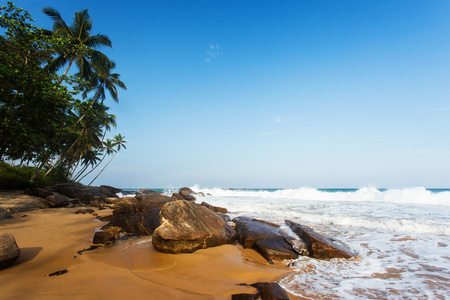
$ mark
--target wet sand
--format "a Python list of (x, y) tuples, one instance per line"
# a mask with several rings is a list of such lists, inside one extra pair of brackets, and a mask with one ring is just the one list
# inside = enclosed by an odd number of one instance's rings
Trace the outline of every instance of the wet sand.
[[(115, 246), (85, 252), (81, 255), (76, 252), (90, 246), (95, 229), (105, 223), (95, 222), (92, 215), (73, 214), (77, 208), (60, 208), (56, 209), (44, 209), (16, 214), (14, 219), (0, 220), (0, 232), (12, 232), (21, 250), (21, 256), (14, 266), (0, 271), (0, 299), (126, 299), (131, 297), (135, 299), (230, 299), (233, 293), (255, 293), (254, 288), (239, 286), (235, 284), (263, 281), (274, 282), (290, 274), (291, 270), (283, 264), (270, 265), (255, 251), (232, 245), (225, 245), (198, 251), (191, 254), (163, 254), (153, 249), (150, 237), (122, 240)], [(48, 275), (64, 269), (69, 270), (66, 274), (55, 276)], [(110, 209), (96, 212), (102, 215), (111, 214)]]

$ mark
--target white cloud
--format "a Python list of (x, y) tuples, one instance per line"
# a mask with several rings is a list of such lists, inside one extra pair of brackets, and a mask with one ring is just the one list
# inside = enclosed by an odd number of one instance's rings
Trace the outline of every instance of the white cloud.
[(432, 109), (435, 111), (442, 111), (447, 110), (450, 108), (448, 107), (444, 107), (442, 108)]
[(223, 53), (219, 51), (220, 47), (218, 44), (210, 44), (209, 47), (210, 51), (205, 52), (206, 56), (207, 56), (205, 60), (208, 63), (210, 63), (219, 58), (223, 56)]

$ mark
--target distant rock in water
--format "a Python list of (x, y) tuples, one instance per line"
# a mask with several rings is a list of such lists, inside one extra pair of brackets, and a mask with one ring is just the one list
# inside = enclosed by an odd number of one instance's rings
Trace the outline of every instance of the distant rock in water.
[(159, 251), (166, 253), (190, 253), (200, 249), (217, 246), (224, 244), (232, 243), (236, 236), (235, 232), (225, 221), (225, 220), (212, 211), (203, 206), (182, 200), (178, 200), (166, 204), (162, 209), (160, 213), (160, 218), (161, 226), (154, 231), (152, 241), (154, 248)]
[(355, 256), (351, 251), (338, 244), (334, 242), (330, 239), (323, 236), (319, 234), (312, 229), (303, 225), (296, 223), (292, 221), (286, 220), (286, 223), (291, 229), (294, 232), (303, 240), (307, 247), (311, 257), (320, 259), (343, 258), (347, 259)]
[(8, 232), (4, 233), (0, 233), (0, 270), (8, 267), (12, 266), (15, 261), (19, 258), (20, 254), (20, 250), (17, 244), (13, 234), (12, 234)]

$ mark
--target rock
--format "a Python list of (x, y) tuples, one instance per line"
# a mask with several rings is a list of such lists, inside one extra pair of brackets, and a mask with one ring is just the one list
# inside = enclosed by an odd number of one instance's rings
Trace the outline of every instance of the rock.
[(150, 194), (155, 194), (159, 193), (151, 189), (140, 189), (138, 192), (138, 193), (143, 195)]
[(319, 234), (310, 228), (288, 220), (285, 220), (286, 224), (290, 227), (292, 231), (296, 233), (305, 243), (308, 249), (309, 255), (314, 258), (322, 259), (341, 258), (350, 258), (355, 256), (352, 252), (348, 250), (334, 242), (330, 239), (323, 236)]
[(86, 214), (86, 213), (90, 214), (94, 213), (94, 210), (92, 209), (79, 209), (74, 213), (77, 214)]
[(293, 249), (290, 236), (289, 237), (280, 230), (278, 225), (264, 221), (250, 218), (248, 217), (238, 217), (232, 220), (236, 225), (236, 229), (238, 233), (240, 243), (246, 248), (253, 248), (258, 251), (270, 262), (274, 260), (293, 259), (297, 258), (298, 256), (297, 252)]
[(173, 193), (171, 197), (172, 198), (174, 198), (176, 200), (184, 200), (184, 197), (178, 193)]
[(56, 193), (57, 194), (53, 194), (47, 197), (46, 196), (46, 200), (50, 202), (50, 207), (64, 207), (68, 205), (69, 205), (69, 200), (66, 196)]
[(182, 196), (185, 200), (190, 201), (195, 201), (196, 199), (197, 198), (192, 195), (197, 193), (194, 192), (194, 191), (189, 188), (185, 187), (182, 188), (181, 187), (178, 194)]
[(44, 188), (38, 187), (35, 190), (35, 194), (40, 197), (45, 199), (50, 196), (53, 195), (53, 192), (51, 192)]
[(1, 233), (0, 236), (0, 270), (9, 267), (19, 258), (20, 254), (20, 250), (17, 244), (13, 235), (13, 234), (7, 232), (5, 233)]
[(101, 219), (105, 221), (109, 221), (109, 223), (102, 227), (102, 230), (109, 231), (113, 230), (115, 228), (120, 228), (119, 232), (135, 236), (147, 236), (152, 235), (155, 229), (160, 226), (159, 215), (160, 209), (167, 203), (175, 200), (170, 197), (158, 194), (149, 194), (133, 197), (120, 198), (122, 199), (114, 205), (117, 207), (113, 210), (113, 215), (106, 218)]
[(288, 300), (290, 299), (286, 292), (284, 291), (278, 283), (274, 283), (260, 282), (258, 283), (252, 284), (251, 286), (255, 287), (258, 291), (258, 296), (263, 300)]
[(115, 236), (111, 232), (99, 231), (95, 233), (93, 239), (93, 244), (98, 245), (113, 245), (115, 241)]
[(229, 215), (220, 213), (217, 213), (219, 216), (223, 218), (226, 222), (230, 222), (231, 221), (231, 217)]
[(217, 246), (233, 242), (234, 231), (220, 216), (203, 206), (182, 200), (177, 200), (166, 204), (162, 209), (159, 215), (161, 226), (154, 231), (152, 241), (154, 248), (159, 251), (166, 253), (190, 253), (200, 249)]
[[(257, 289), (257, 293), (253, 294), (236, 294), (232, 295), (232, 299), (241, 300), (250, 300), (254, 299), (271, 300), (288, 300), (290, 299), (286, 292), (284, 291), (278, 283), (259, 282), (249, 285)], [(249, 286), (246, 284), (242, 284), (240, 285)]]
[(11, 215), (6, 213), (0, 212), (0, 220), (6, 219), (10, 219), (14, 217), (12, 216)]
[(186, 194), (193, 194), (193, 195), (197, 193), (195, 192), (191, 189), (187, 187), (183, 187), (179, 189), (179, 193), (183, 195)]
[(236, 225), (236, 229), (238, 233), (240, 243), (246, 248), (252, 248), (257, 241), (261, 239), (273, 238), (277, 238), (282, 236), (278, 225), (269, 223), (264, 221), (247, 217), (237, 217), (232, 220)]
[(291, 244), (289, 244), (283, 236), (278, 238), (272, 238), (262, 239), (258, 240), (255, 244), (254, 249), (258, 250), (266, 259), (270, 261), (274, 260), (293, 259), (298, 258), (298, 254), (294, 250)]
[(105, 185), (101, 185), (100, 188), (103, 188), (108, 190), (115, 195), (118, 193), (122, 192), (122, 189), (119, 189), (111, 186)]
[(215, 212), (222, 213), (222, 214), (226, 214), (228, 212), (226, 208), (224, 208), (216, 206), (210, 205), (209, 203), (203, 202), (202, 201), (201, 205), (206, 207)]

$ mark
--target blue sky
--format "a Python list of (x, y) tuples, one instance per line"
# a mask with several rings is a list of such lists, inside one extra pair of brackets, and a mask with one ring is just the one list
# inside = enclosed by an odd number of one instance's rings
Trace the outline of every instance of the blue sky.
[(369, 185), (377, 187), (450, 187), (450, 2), (446, 0), (338, 1), (202, 1), (198, 0), (168, 1), (63, 1), (20, 0), (13, 3), (30, 11), (39, 27), (51, 28), (51, 20), (40, 11), (43, 7), (50, 6), (58, 10), (69, 24), (75, 12), (88, 7), (94, 23), (93, 33), (107, 34), (113, 42), (113, 50), (104, 49), (105, 53), (117, 63), (117, 71), (129, 89), (119, 93), (120, 103), (106, 102), (117, 117), (118, 127), (112, 134), (122, 133), (128, 142), (127, 149), (120, 152), (95, 183), (126, 187), (177, 187), (198, 184), (203, 187), (361, 187)]

